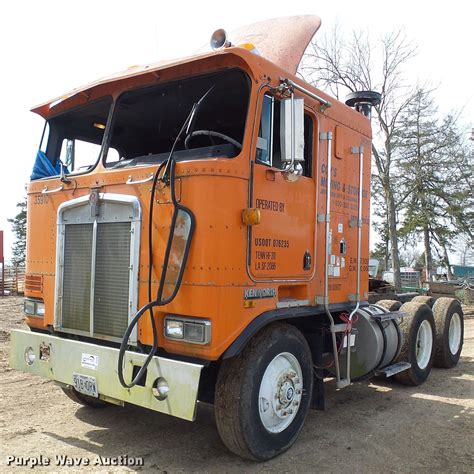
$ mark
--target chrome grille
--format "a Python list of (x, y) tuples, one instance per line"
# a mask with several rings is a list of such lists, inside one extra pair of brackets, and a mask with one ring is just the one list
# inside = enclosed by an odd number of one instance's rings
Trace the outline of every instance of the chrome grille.
[(98, 224), (97, 233), (94, 297), (94, 333), (119, 337), (123, 336), (127, 326), (129, 298), (130, 250), (130, 238), (131, 224), (126, 223), (110, 223)]
[(64, 258), (63, 293), (62, 301), (63, 315), (63, 325), (68, 328), (84, 331), (90, 331), (90, 302), (91, 280), (91, 267), (93, 224), (72, 224), (65, 227)]
[[(61, 331), (87, 335), (91, 337), (119, 340), (123, 335), (132, 316), (137, 309), (139, 241), (141, 214), (139, 202), (136, 197), (111, 194), (100, 194), (99, 212), (91, 206), (87, 195), (67, 202), (60, 206), (58, 213), (58, 233), (55, 319), (55, 328)], [(132, 333), (131, 342), (136, 342), (136, 331)]]

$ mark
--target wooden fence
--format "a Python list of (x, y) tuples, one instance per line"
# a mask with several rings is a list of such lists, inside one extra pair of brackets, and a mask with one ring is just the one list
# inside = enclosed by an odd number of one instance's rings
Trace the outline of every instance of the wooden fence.
[(25, 271), (24, 267), (12, 266), (5, 266), (4, 272), (0, 274), (0, 296), (13, 295), (20, 295), (24, 294), (25, 282)]

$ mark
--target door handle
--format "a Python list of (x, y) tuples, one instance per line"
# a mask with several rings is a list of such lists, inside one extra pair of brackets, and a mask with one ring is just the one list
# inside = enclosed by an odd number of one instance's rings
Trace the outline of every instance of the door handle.
[(126, 182), (127, 185), (132, 184), (140, 184), (148, 182), (152, 180), (154, 176), (154, 173), (151, 173), (149, 177), (141, 180), (134, 181), (132, 176), (128, 176), (128, 178)]
[(48, 188), (46, 185), (41, 192), (43, 194), (48, 194), (58, 192), (63, 190), (64, 189), (64, 185), (60, 185), (59, 187), (54, 189), (48, 190)]

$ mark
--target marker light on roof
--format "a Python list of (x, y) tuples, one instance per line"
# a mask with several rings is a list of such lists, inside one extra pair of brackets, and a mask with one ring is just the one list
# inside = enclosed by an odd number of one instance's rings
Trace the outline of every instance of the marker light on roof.
[(250, 43), (242, 43), (244, 44), (239, 44), (238, 47), (244, 48), (255, 54), (260, 56), (261, 55), (259, 51), (255, 46), (254, 44)]

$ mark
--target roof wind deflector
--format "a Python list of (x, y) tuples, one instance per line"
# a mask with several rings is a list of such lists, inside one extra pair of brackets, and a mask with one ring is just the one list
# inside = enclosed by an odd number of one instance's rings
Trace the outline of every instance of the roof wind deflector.
[[(309, 43), (321, 25), (321, 21), (319, 17), (312, 15), (302, 15), (298, 16), (291, 16), (271, 19), (244, 26), (230, 32), (227, 37), (231, 39), (233, 45), (237, 46), (249, 43), (254, 45), (262, 56), (277, 65), (291, 74), (295, 75), (304, 53)], [(201, 48), (196, 52), (201, 53), (209, 51), (209, 45), (207, 44)]]

